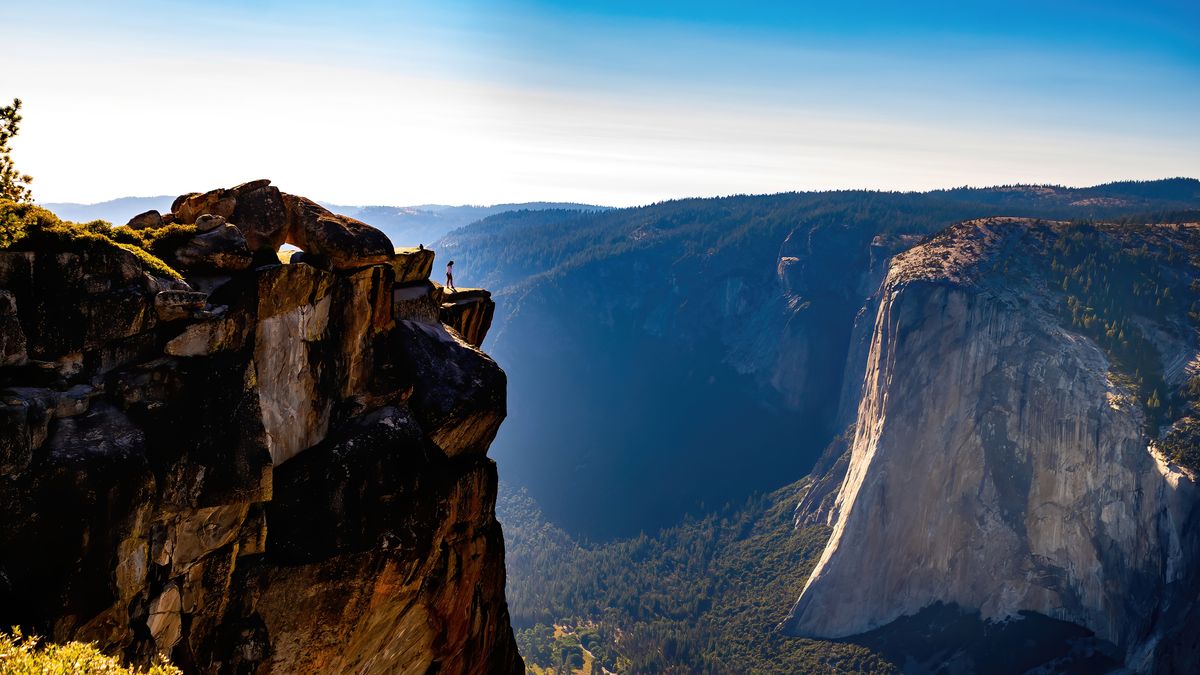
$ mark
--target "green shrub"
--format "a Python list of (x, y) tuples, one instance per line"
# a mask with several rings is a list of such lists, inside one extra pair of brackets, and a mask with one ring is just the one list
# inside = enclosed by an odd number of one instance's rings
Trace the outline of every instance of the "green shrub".
[(13, 628), (11, 634), (0, 632), (0, 675), (33, 675), (77, 673), (102, 673), (106, 675), (182, 675), (182, 671), (166, 662), (155, 664), (146, 669), (124, 666), (115, 658), (102, 654), (94, 645), (77, 642), (70, 642), (63, 644), (45, 643), (36, 637), (23, 635), (19, 629)]
[(197, 234), (196, 225), (170, 224), (159, 228), (151, 228), (136, 230), (125, 227), (114, 228), (110, 227), (109, 236), (117, 242), (136, 246), (154, 255), (167, 260), (172, 256), (173, 252)]
[(26, 203), (20, 203), (9, 200), (0, 199), (0, 249), (7, 249), (25, 237), (31, 229), (36, 229), (50, 224), (58, 220), (56, 216), (48, 210)]
[(26, 203), (20, 203), (9, 200), (0, 200), (0, 249), (19, 248), (25, 250), (41, 249), (63, 251), (111, 250), (122, 249), (133, 253), (147, 271), (159, 276), (181, 279), (181, 275), (164, 262), (161, 256), (195, 234), (195, 227), (173, 225), (158, 229), (141, 231), (112, 227), (109, 223), (99, 220), (83, 223), (64, 221), (48, 210)]
[(1200, 466), (1200, 419), (1193, 417), (1185, 417), (1179, 421), (1161, 442), (1161, 448), (1168, 459), (1193, 470)]

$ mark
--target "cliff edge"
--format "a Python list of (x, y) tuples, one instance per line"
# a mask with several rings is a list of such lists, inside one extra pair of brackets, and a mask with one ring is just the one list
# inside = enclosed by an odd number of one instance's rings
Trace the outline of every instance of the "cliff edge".
[(1124, 651), (1126, 664), (1138, 671), (1161, 671), (1194, 658), (1197, 592), (1200, 587), (1200, 541), (1195, 526), (1200, 496), (1179, 437), (1196, 423), (1199, 365), (1196, 269), (1200, 269), (1200, 227), (1193, 225), (1082, 225), (1014, 219), (989, 219), (959, 224), (895, 258), (879, 292), (860, 400), (837, 498), (820, 500), (834, 532), (783, 628), (792, 635), (838, 638), (864, 633), (939, 603), (977, 610), (984, 620), (1003, 620), (1030, 611), (1083, 626)]
[[(429, 277), (434, 253), (423, 249), (396, 250), (379, 230), (258, 182), (180, 197), (169, 214), (143, 213), (124, 227), (66, 224), (35, 208), (7, 205), (0, 255), (0, 626), (19, 625), (55, 641), (83, 640), (143, 664), (163, 652), (187, 672), (519, 673), (524, 671), (507, 618), (502, 533), (495, 517), (496, 469), (486, 452), (506, 414), (506, 376), (480, 349), (493, 308), (486, 290), (447, 299)], [(299, 253), (277, 253), (284, 242), (301, 248)]]

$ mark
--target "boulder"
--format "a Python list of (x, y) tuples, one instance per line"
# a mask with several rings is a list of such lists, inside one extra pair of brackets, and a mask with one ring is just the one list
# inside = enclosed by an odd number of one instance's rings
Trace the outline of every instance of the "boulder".
[[(253, 255), (268, 252), (274, 255), (284, 243), (294, 244), (306, 253), (306, 262), (338, 270), (359, 268), (392, 261), (395, 252), (389, 239), (384, 233), (358, 220), (333, 213), (311, 200), (283, 193), (263, 179), (236, 186), (180, 197), (172, 208), (175, 222), (196, 225), (202, 232), (209, 228), (218, 228), (222, 219), (236, 226), (244, 236), (247, 249)], [(399, 270), (406, 281), (427, 277), (433, 253), (418, 253), (413, 255), (401, 254)]]
[(231, 314), (225, 311), (214, 312), (215, 316), (203, 321), (191, 324), (181, 333), (167, 342), (164, 351), (167, 355), (187, 357), (205, 356), (224, 351), (235, 351), (241, 349), (247, 342), (252, 326), (251, 319), (242, 312)]
[(155, 311), (160, 321), (172, 321), (192, 318), (196, 311), (204, 309), (207, 303), (208, 294), (190, 291), (169, 290), (160, 292), (155, 296), (154, 303)]
[(395, 271), (397, 285), (428, 280), (431, 273), (435, 255), (432, 250), (423, 248), (395, 248), (393, 257), (390, 262)]
[(440, 325), (435, 326), (398, 320), (396, 329), (389, 334), (389, 350), (404, 355), (414, 378), (414, 391), (409, 401), (417, 420), (430, 438), (450, 457), (485, 454), (506, 414), (506, 375), (492, 359)]
[(126, 225), (128, 228), (136, 230), (161, 228), (164, 224), (164, 220), (161, 214), (156, 210), (150, 210), (137, 215), (130, 219)]
[(287, 239), (290, 225), (288, 212), (285, 206), (283, 194), (276, 188), (270, 185), (268, 180), (259, 180), (233, 187), (230, 192), (235, 200), (235, 208), (230, 221), (241, 228), (251, 251), (276, 251)]
[(184, 224), (194, 224), (199, 217), (206, 214), (218, 216), (228, 219), (232, 217), (236, 203), (235, 198), (224, 189), (219, 189), (185, 198), (175, 207), (172, 212), (176, 222)]
[(202, 194), (198, 192), (191, 192), (178, 196), (173, 202), (171, 208), (171, 214), (173, 217), (177, 217), (176, 215), (179, 211), (182, 204), (190, 198)]
[(480, 347), (490, 327), (495, 308), (490, 292), (483, 289), (462, 289), (451, 291), (443, 289), (440, 312), (441, 321), (455, 330), (462, 338), (475, 347)]
[(350, 269), (388, 262), (394, 257), (394, 249), (388, 237), (382, 232), (358, 220), (333, 213), (309, 199), (284, 194), (289, 220), (288, 242), (308, 253), (327, 258), (334, 269)]
[(225, 225), (227, 221), (224, 217), (210, 214), (203, 214), (197, 218), (194, 224), (198, 233), (203, 233), (211, 231)]
[(252, 263), (253, 257), (241, 229), (233, 225), (224, 224), (194, 237), (174, 252), (176, 266), (186, 273), (216, 273), (246, 270)]

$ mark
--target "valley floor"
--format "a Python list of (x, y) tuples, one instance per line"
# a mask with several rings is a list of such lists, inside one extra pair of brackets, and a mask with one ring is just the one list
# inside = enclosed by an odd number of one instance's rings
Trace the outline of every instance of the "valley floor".
[(602, 544), (581, 544), (545, 520), (529, 495), (502, 485), (497, 511), (506, 533), (509, 605), (517, 640), (530, 672), (598, 674), (602, 672), (713, 673), (750, 672), (770, 673), (825, 672), (885, 673), (897, 670), (891, 662), (864, 647), (848, 643), (786, 638), (774, 629), (788, 614), (828, 536), (827, 527), (793, 528), (792, 514), (803, 481), (700, 519), (691, 518), (652, 537), (646, 535)]
[(506, 539), (507, 595), (515, 637), (529, 673), (545, 675), (788, 673), (851, 673), (940, 672), (944, 669), (990, 675), (1033, 672), (1094, 673), (1121, 667), (1121, 652), (1082, 627), (1029, 612), (1016, 619), (998, 622), (982, 621), (978, 611), (939, 604), (844, 642), (785, 637), (779, 630), (826, 543), (830, 530), (825, 526), (793, 527), (793, 511), (808, 478), (776, 491), (648, 535), (602, 543), (581, 543), (548, 521), (528, 493), (502, 484), (496, 508)]

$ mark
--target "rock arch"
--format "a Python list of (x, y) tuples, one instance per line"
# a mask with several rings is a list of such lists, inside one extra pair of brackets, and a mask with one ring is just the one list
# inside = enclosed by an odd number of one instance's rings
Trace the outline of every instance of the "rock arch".
[(176, 223), (196, 224), (205, 214), (220, 217), (240, 230), (252, 255), (260, 259), (272, 259), (284, 243), (298, 247), (311, 257), (323, 260), (334, 270), (350, 269), (388, 262), (392, 258), (394, 249), (387, 235), (372, 226), (352, 218), (331, 212), (310, 199), (281, 192), (265, 178), (236, 186), (180, 196), (173, 202), (171, 219)]

